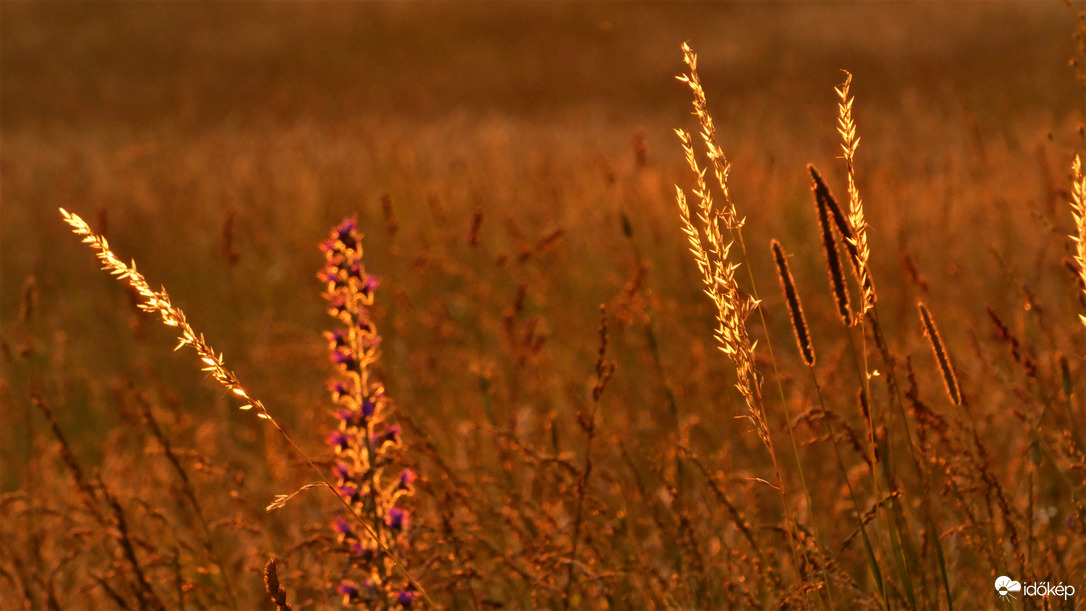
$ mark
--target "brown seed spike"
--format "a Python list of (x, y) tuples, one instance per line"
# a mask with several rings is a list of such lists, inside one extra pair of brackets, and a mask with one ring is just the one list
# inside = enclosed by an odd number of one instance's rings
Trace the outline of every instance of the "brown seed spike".
[(287, 593), (280, 583), (278, 578), (276, 558), (273, 557), (267, 562), (264, 573), (266, 590), (272, 602), (276, 605), (277, 611), (291, 611), (292, 607), (287, 603)]
[[(849, 306), (849, 296), (837, 245), (837, 241), (830, 222), (830, 213), (827, 201), (832, 198), (817, 172), (810, 164), (808, 168), (814, 180), (812, 189), (814, 193), (821, 237), (830, 280), (839, 317), (846, 326), (851, 325), (854, 320)], [(846, 233), (846, 244), (848, 244)]]
[(921, 302), (918, 307), (924, 330), (939, 366), (946, 388), (949, 397), (955, 405), (962, 405), (962, 397), (958, 380), (939, 332), (926, 306)]
[(853, 234), (847, 218), (842, 211), (835, 197), (825, 184), (817, 169), (812, 164), (808, 164), (807, 168), (813, 180), (813, 189), (817, 198), (821, 198), (825, 203), (833, 219), (835, 225), (849, 253), (850, 259), (855, 271), (858, 259), (858, 251), (853, 241)]
[(788, 306), (793, 329), (802, 358), (808, 367), (813, 367), (815, 363), (815, 353), (809, 334), (809, 330), (798, 294), (795, 288), (794, 279), (790, 271), (785, 253), (779, 242), (774, 239), (771, 243), (780, 281)]

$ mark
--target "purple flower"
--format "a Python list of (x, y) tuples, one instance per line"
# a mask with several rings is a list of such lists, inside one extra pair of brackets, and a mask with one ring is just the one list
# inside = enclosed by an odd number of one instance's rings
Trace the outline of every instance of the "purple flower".
[(360, 412), (349, 408), (341, 408), (335, 411), (336, 418), (340, 420), (347, 426), (360, 428), (364, 426), (369, 417), (372, 416), (372, 411), (367, 415), (365, 411)]
[(357, 586), (348, 581), (342, 581), (337, 588), (337, 593), (344, 595), (346, 601), (351, 602), (359, 597), (360, 592)]
[(328, 310), (329, 314), (338, 318), (342, 314), (347, 312), (346, 306), (347, 300), (345, 296), (337, 294), (329, 295), (328, 299), (330, 306)]
[(415, 592), (406, 589), (397, 592), (396, 599), (399, 604), (404, 608), (407, 609), (411, 608), (414, 601), (417, 596)]
[(341, 397), (345, 395), (349, 395), (351, 391), (344, 382), (337, 381), (333, 381), (328, 384), (328, 389), (332, 396), (333, 401), (338, 402)]
[(370, 295), (377, 289), (379, 285), (379, 281), (376, 276), (371, 275), (367, 275), (365, 279), (361, 288), (361, 292), (365, 295)]
[(342, 535), (351, 535), (353, 531), (349, 522), (342, 516), (338, 516), (334, 525), (334, 530), (338, 533)]
[(348, 348), (338, 348), (331, 353), (331, 358), (332, 362), (340, 366), (349, 370), (357, 369), (358, 361), (353, 352)]
[(331, 284), (335, 287), (342, 286), (343, 283), (338, 274), (338, 266), (330, 265), (318, 272), (317, 276), (320, 281), (327, 284)]
[(348, 339), (345, 332), (339, 329), (331, 331), (325, 331), (324, 335), (333, 350), (345, 347), (349, 345)]
[(398, 443), (401, 430), (399, 425), (393, 424), (387, 428), (384, 432), (379, 435), (374, 436), (372, 440), (372, 444), (375, 448), (379, 449), (386, 444), (392, 444), (394, 445)]
[(363, 400), (361, 408), (361, 412), (363, 417), (367, 420), (372, 417), (375, 412), (376, 408), (376, 403), (372, 400), (367, 398)]
[(339, 462), (333, 467), (332, 472), (338, 480), (348, 480), (351, 476), (350, 466), (343, 462)]
[(339, 452), (346, 450), (350, 444), (349, 438), (341, 431), (337, 430), (330, 433), (327, 438), (326, 443), (332, 446)]
[(389, 511), (386, 517), (386, 522), (390, 529), (397, 531), (403, 530), (409, 522), (409, 515), (407, 511), (401, 508), (393, 507)]
[[(379, 283), (378, 277), (367, 274), (362, 255), (362, 237), (355, 219), (345, 218), (321, 245), (326, 262), (316, 276), (325, 286), (322, 296), (328, 303), (328, 313), (337, 319), (339, 328), (325, 333), (329, 357), (340, 375), (327, 384), (332, 397), (336, 429), (327, 436), (327, 443), (334, 448), (338, 457), (331, 468), (336, 483), (335, 490), (358, 514), (380, 522), (368, 524), (393, 539), (389, 543), (399, 546), (407, 545), (406, 537), (411, 515), (406, 509), (396, 506), (399, 500), (412, 493), (417, 474), (407, 468), (396, 474), (393, 468), (401, 441), (401, 426), (384, 421), (390, 406), (380, 383), (369, 382), (371, 365), (377, 358), (381, 338), (371, 318), (370, 308)], [(369, 538), (361, 535), (357, 525), (344, 514), (331, 524), (339, 543), (348, 552), (349, 566), (345, 566), (359, 581), (342, 580), (337, 589), (349, 605), (378, 602), (410, 610), (417, 599), (417, 592), (398, 578), (385, 579), (388, 562)]]
[(337, 486), (337, 490), (341, 496), (348, 500), (353, 502), (358, 497), (359, 489), (356, 484), (349, 482), (345, 482)]
[(406, 469), (401, 472), (397, 488), (398, 490), (411, 491), (413, 482), (417, 479), (417, 475), (410, 469)]
[(356, 249), (358, 245), (358, 240), (359, 236), (356, 231), (357, 222), (352, 218), (345, 218), (338, 227), (333, 230), (333, 239), (338, 242), (337, 246), (340, 246), (345, 249)]
[(353, 260), (348, 262), (344, 262), (345, 264), (342, 268), (346, 273), (347, 279), (363, 279), (364, 268), (360, 260)]

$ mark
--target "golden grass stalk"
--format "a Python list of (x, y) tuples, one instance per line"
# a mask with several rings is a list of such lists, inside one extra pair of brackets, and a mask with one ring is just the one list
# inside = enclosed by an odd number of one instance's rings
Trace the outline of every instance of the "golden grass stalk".
[(861, 318), (874, 306), (877, 296), (869, 271), (869, 260), (870, 254), (866, 232), (868, 227), (865, 219), (862, 200), (855, 179), (854, 155), (860, 141), (856, 133), (856, 126), (852, 116), (852, 106), (855, 99), (848, 94), (853, 75), (845, 70), (846, 80), (836, 91), (840, 99), (839, 105), (838, 130), (843, 139), (842, 148), (847, 170), (848, 190), (850, 203), (849, 218), (853, 237), (847, 238), (855, 248), (855, 256), (857, 279), (863, 291), (863, 299), (861, 307), (856, 313), (857, 318)]
[[(165, 325), (179, 330), (179, 339), (175, 351), (187, 345), (193, 348), (204, 365), (202, 369), (241, 401), (240, 410), (255, 410), (258, 417), (272, 424), (293, 449), (320, 476), (322, 485), (328, 488), (375, 540), (377, 545), (407, 577), (423, 598), (429, 601), (429, 597), (391, 550), (381, 542), (372, 528), (340, 495), (324, 473), (301, 448), (281, 425), (275, 420), (261, 401), (250, 396), (235, 374), (225, 366), (222, 355), (214, 350), (205, 340), (202, 334), (198, 334), (188, 322), (183, 311), (173, 305), (166, 290), (154, 291), (133, 263), (129, 265), (120, 260), (111, 250), (105, 237), (94, 233), (86, 222), (79, 216), (60, 207), (60, 212), (75, 234), (82, 237), (82, 242), (89, 245), (103, 265), (103, 269), (119, 279), (124, 280), (137, 292), (140, 301), (137, 307), (146, 312), (158, 314)], [(295, 494), (279, 496), (266, 510), (270, 511), (280, 507)]]
[(126, 280), (137, 293), (140, 299), (139, 308), (146, 312), (159, 314), (164, 325), (179, 329), (179, 341), (174, 351), (190, 345), (196, 352), (204, 366), (203, 370), (242, 401), (241, 410), (257, 409), (257, 416), (270, 422), (279, 429), (279, 426), (259, 400), (251, 398), (234, 373), (225, 367), (222, 356), (206, 343), (202, 334), (197, 334), (188, 322), (183, 311), (173, 306), (165, 290), (156, 291), (152, 290), (143, 275), (138, 272), (134, 262), (130, 265), (124, 263), (112, 252), (105, 237), (94, 233), (83, 219), (77, 215), (60, 208), (63, 218), (72, 228), (73, 233), (82, 237), (82, 242), (89, 245), (103, 265), (103, 269), (120, 280)]
[[(1068, 236), (1075, 242), (1076, 252), (1074, 259), (1077, 266), (1077, 271), (1084, 296), (1086, 296), (1086, 177), (1083, 176), (1081, 159), (1077, 154), (1072, 163), (1072, 174), (1071, 207), (1076, 229), (1075, 235)], [(1080, 314), (1079, 319), (1086, 326), (1086, 316)]]
[(798, 293), (795, 288), (795, 283), (788, 264), (787, 258), (779, 242), (774, 239), (771, 243), (780, 282), (787, 302), (793, 330), (801, 356), (808, 367), (813, 367), (815, 363), (815, 352), (810, 338), (809, 329)]
[(918, 307), (925, 334), (933, 351), (941, 372), (948, 396), (955, 405), (962, 405), (962, 397), (957, 377), (940, 334), (927, 307), (921, 302)]
[(723, 205), (717, 205), (705, 180), (705, 171), (697, 163), (692, 136), (684, 130), (675, 130), (683, 148), (686, 160), (695, 177), (694, 193), (698, 201), (697, 226), (682, 188), (676, 187), (676, 196), (683, 229), (702, 277), (706, 293), (716, 306), (718, 327), (715, 334), (722, 350), (737, 367), (736, 387), (744, 398), (749, 418), (761, 440), (769, 447), (771, 443), (761, 399), (761, 382), (755, 367), (754, 350), (756, 343), (751, 341), (746, 326), (746, 318), (758, 307), (759, 301), (742, 293), (734, 276), (740, 264), (727, 261), (733, 241), (726, 242), (720, 227), (721, 223), (730, 231), (740, 229), (746, 220), (738, 217), (735, 206), (730, 198), (727, 180), (730, 167), (722, 150), (716, 143), (715, 126), (707, 108), (705, 93), (697, 73), (697, 56), (685, 42), (682, 48), (690, 73), (676, 78), (688, 85), (693, 93), (695, 113), (701, 127), (701, 136), (722, 195)]

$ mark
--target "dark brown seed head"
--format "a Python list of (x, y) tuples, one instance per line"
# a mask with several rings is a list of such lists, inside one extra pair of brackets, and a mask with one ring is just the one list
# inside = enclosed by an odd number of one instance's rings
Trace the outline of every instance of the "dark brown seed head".
[(955, 405), (962, 405), (962, 397), (956, 375), (941, 337), (929, 311), (923, 303), (917, 303), (924, 331), (938, 363), (946, 388), (949, 397)]
[(771, 244), (780, 281), (788, 306), (793, 329), (802, 358), (807, 366), (812, 367), (815, 363), (815, 354), (809, 334), (809, 330), (798, 294), (795, 288), (794, 279), (790, 271), (785, 253), (778, 241), (772, 240)]
[[(837, 241), (831, 224), (830, 211), (827, 202), (832, 198), (814, 167), (809, 165), (808, 168), (814, 180), (812, 188), (815, 195), (815, 200), (821, 238), (830, 281), (833, 292), (838, 314), (844, 324), (849, 326), (852, 322), (852, 316), (849, 304), (849, 296), (837, 245)], [(849, 244), (846, 237), (846, 246)]]

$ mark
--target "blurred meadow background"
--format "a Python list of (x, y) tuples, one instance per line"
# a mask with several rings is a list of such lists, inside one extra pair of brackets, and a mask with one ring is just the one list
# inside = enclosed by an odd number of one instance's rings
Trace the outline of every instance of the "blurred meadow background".
[[(58, 206), (81, 215), (176, 304), (311, 457), (330, 468), (327, 327), (318, 244), (343, 217), (355, 216), (364, 237), (366, 270), (380, 279), (372, 316), (383, 339), (375, 372), (394, 401), (405, 445), (399, 461), (419, 472), (405, 563), (440, 608), (935, 608), (996, 606), (991, 584), (998, 575), (1085, 585), (1083, 448), (1063, 434), (1083, 414), (1078, 395), (1086, 347), (1071, 239), (1070, 162), (1082, 145), (1083, 89), (1068, 63), (1076, 54), (1074, 14), (1059, 2), (928, 3), (828, 2), (811, 3), (435, 2), (6, 2), (0, 13), (0, 608), (34, 608), (270, 608), (260, 573), (273, 554), (294, 608), (329, 608), (343, 602), (335, 587), (353, 571), (330, 526), (339, 507), (327, 491), (309, 490), (271, 514), (263, 507), (315, 478), (284, 441), (200, 372), (198, 362), (114, 280), (60, 220)], [(868, 484), (864, 452), (843, 448), (847, 478), (839, 473), (811, 380), (797, 353), (768, 242), (776, 237), (786, 248), (819, 356), (814, 371), (831, 411), (862, 432), (848, 331), (835, 318), (806, 164), (815, 164), (837, 195), (847, 194), (836, 121), (841, 69), (854, 73), (857, 175), (865, 203), (883, 330), (904, 387), (908, 360), (915, 398), (949, 423), (950, 434), (925, 418), (890, 422), (899, 452), (912, 452), (932, 479), (926, 484), (902, 466), (900, 498), (916, 551), (880, 585), (856, 535), (859, 515), (887, 504)], [(693, 46), (721, 144), (732, 163), (731, 194), (747, 223), (744, 233), (768, 328), (750, 323), (788, 493), (782, 501), (772, 465), (744, 414), (733, 367), (714, 342), (714, 314), (680, 228), (673, 187), (694, 184), (673, 129), (695, 131), (680, 44)], [(915, 308), (918, 300), (930, 307), (952, 356), (969, 409), (950, 405)], [(600, 304), (606, 305), (606, 361), (615, 365), (588, 428), (598, 367)], [(949, 596), (933, 566), (933, 536), (941, 540), (950, 579)], [(795, 561), (795, 518), (813, 560)], [(884, 533), (876, 559), (903, 555)], [(925, 495), (938, 506), (931, 522), (918, 518)], [(806, 485), (786, 437), (793, 424)], [(863, 502), (857, 513), (844, 487), (850, 477)], [(922, 441), (907, 451), (902, 426)], [(83, 494), (73, 466), (97, 493)]]

